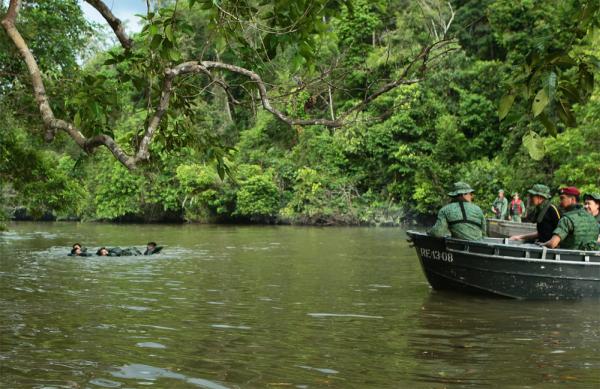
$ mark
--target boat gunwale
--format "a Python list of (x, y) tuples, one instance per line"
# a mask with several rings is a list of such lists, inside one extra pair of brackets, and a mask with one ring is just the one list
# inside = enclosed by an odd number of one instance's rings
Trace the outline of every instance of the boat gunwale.
[(503, 223), (515, 225), (519, 225), (527, 227), (532, 227), (532, 225), (535, 229), (536, 223), (530, 222), (518, 222), (511, 220), (500, 219), (494, 218), (488, 218), (486, 220), (489, 224), (490, 222), (495, 223)]
[[(583, 258), (578, 261), (557, 259), (549, 259), (506, 256), (497, 254), (487, 254), (449, 248), (445, 248), (450, 252), (481, 257), (540, 263), (565, 264), (577, 264), (587, 266), (600, 266), (600, 262), (594, 262), (583, 259), (591, 256), (600, 258), (600, 251), (589, 251), (560, 249), (546, 249), (547, 253), (563, 255), (561, 254), (579, 255)], [(492, 248), (499, 247), (508, 247), (525, 251), (540, 253), (545, 249), (541, 247), (522, 247), (520, 244), (512, 245), (502, 242), (471, 241), (449, 237), (441, 238), (431, 236), (423, 232), (410, 230), (406, 232), (410, 237), (417, 236), (436, 239), (442, 239), (446, 242), (455, 242), (460, 244), (484, 246)], [(496, 239), (506, 241), (508, 238), (486, 238), (489, 239)]]
[[(560, 279), (570, 280), (594, 281), (598, 278), (586, 278), (570, 276), (566, 277), (562, 276), (548, 275), (542, 275), (538, 273), (529, 273), (521, 271), (517, 271), (511, 270), (512, 271), (502, 270), (491, 270), (490, 268), (486, 268), (478, 266), (473, 266), (467, 265), (460, 263), (456, 263), (452, 262), (452, 266), (457, 267), (476, 270), (486, 272), (504, 274), (512, 274), (533, 277)], [(520, 258), (515, 258), (508, 257), (502, 258), (510, 261), (520, 261)], [(581, 262), (564, 261), (565, 263), (570, 264), (577, 264)], [(562, 261), (552, 261), (548, 261), (556, 264), (556, 262), (564, 262)], [(594, 263), (599, 265), (600, 263)]]
[[(587, 266), (600, 266), (600, 262), (595, 262), (583, 260), (575, 261), (571, 260), (553, 259), (532, 258), (507, 256), (495, 254), (486, 254), (448, 248), (445, 249), (450, 252), (481, 257), (491, 258), (495, 258), (507, 260), (519, 261), (526, 262), (547, 263), (558, 264), (556, 263), (571, 264), (577, 264)], [(596, 251), (590, 251), (593, 253), (600, 253), (600, 252)], [(586, 255), (580, 254), (583, 256), (588, 256), (586, 253)], [(600, 259), (600, 255), (593, 255), (599, 257)]]

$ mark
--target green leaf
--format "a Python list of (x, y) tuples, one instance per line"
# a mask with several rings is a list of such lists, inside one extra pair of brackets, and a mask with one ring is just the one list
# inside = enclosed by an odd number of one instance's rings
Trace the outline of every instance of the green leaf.
[(590, 23), (594, 15), (594, 14), (598, 12), (599, 5), (598, 2), (594, 1), (589, 1), (580, 12), (579, 18), (582, 25), (585, 26)]
[(565, 56), (565, 51), (563, 50), (551, 50), (546, 56), (544, 59), (545, 61), (549, 63), (553, 63), (559, 59), (560, 57)]
[(554, 137), (556, 137), (557, 133), (557, 130), (555, 125), (548, 117), (544, 112), (537, 117), (544, 126), (548, 132), (548, 133)]
[(545, 152), (545, 148), (543, 138), (538, 134), (532, 131), (524, 135), (522, 139), (523, 145), (527, 150), (529, 154), (532, 159), (538, 161), (544, 158)]
[(551, 102), (554, 98), (556, 93), (557, 81), (557, 75), (555, 72), (551, 71), (546, 79), (545, 86), (547, 90), (547, 96)]
[(571, 110), (569, 104), (565, 100), (559, 99), (556, 110), (557, 114), (562, 122), (569, 127), (576, 127), (577, 125), (576, 117)]
[(131, 81), (136, 88), (140, 90), (144, 88), (146, 82), (145, 79), (144, 79), (140, 77), (132, 77)]
[(582, 102), (582, 99), (580, 98), (578, 90), (572, 85), (565, 83), (561, 83), (559, 86), (559, 90), (569, 99), (571, 103)]
[(165, 28), (165, 35), (168, 40), (172, 42), (175, 42), (175, 40), (173, 32), (172, 25), (167, 25)]
[(588, 60), (591, 65), (595, 67), (597, 71), (600, 71), (600, 59), (597, 57), (593, 55), (588, 55)]
[(523, 84), (515, 85), (516, 90), (520, 93), (523, 99), (528, 100), (530, 99), (531, 95), (531, 91), (529, 88), (527, 83), (521, 83)]
[(81, 116), (79, 112), (77, 112), (74, 117), (74, 121), (75, 127), (80, 128), (81, 126)]
[(540, 56), (539, 53), (533, 51), (529, 53), (526, 59), (527, 62), (529, 66), (533, 68), (534, 67), (538, 64), (540, 60)]
[(192, 35), (195, 31), (195, 30), (192, 25), (184, 21), (182, 21), (179, 26), (179, 30), (187, 34)]
[(205, 10), (212, 9), (213, 7), (213, 5), (211, 1), (205, 0), (206, 1), (202, 1), (202, 5), (201, 8)]
[(315, 23), (315, 30), (319, 33), (323, 33), (327, 31), (329, 27), (327, 24), (319, 20), (318, 19)]
[(170, 59), (175, 62), (179, 61), (181, 59), (181, 55), (179, 51), (177, 49), (171, 48), (170, 50), (169, 48), (168, 54)]
[(551, 60), (550, 63), (561, 68), (567, 68), (572, 67), (577, 65), (577, 62), (572, 58), (568, 55), (564, 55), (559, 57), (558, 57)]
[(90, 75), (85, 75), (84, 78), (84, 82), (87, 86), (91, 86), (95, 84), (96, 78)]
[(313, 54), (313, 50), (309, 43), (305, 41), (301, 43), (299, 48), (299, 52), (302, 56), (303, 57), (308, 60), (312, 58)]
[(579, 86), (584, 95), (589, 95), (593, 92), (594, 82), (594, 75), (586, 69), (588, 67), (580, 67), (579, 76)]
[(273, 34), (267, 34), (263, 40), (263, 43), (267, 53), (267, 57), (271, 58), (275, 57), (276, 53), (277, 45), (276, 35), (275, 37)]
[(110, 65), (118, 63), (118, 60), (117, 59), (113, 57), (114, 58), (108, 58), (108, 59), (104, 61), (104, 65)]
[(225, 170), (223, 166), (223, 162), (222, 159), (219, 158), (216, 168), (220, 179), (223, 180), (225, 176)]
[(515, 94), (510, 94), (506, 95), (501, 98), (499, 103), (498, 114), (500, 120), (503, 120), (505, 118), (513, 104), (515, 99)]
[(536, 117), (541, 113), (543, 112), (544, 108), (548, 105), (549, 101), (549, 99), (547, 93), (546, 88), (542, 88), (542, 89), (538, 91), (538, 92), (534, 98), (532, 106), (532, 112), (534, 116), (535, 117)]
[(92, 111), (94, 114), (95, 119), (99, 119), (100, 118), (102, 114), (102, 110), (100, 106), (97, 102), (95, 102), (95, 101), (91, 103), (91, 107)]
[(150, 48), (153, 50), (157, 49), (159, 47), (163, 40), (163, 36), (159, 34), (157, 34), (153, 36), (150, 44)]

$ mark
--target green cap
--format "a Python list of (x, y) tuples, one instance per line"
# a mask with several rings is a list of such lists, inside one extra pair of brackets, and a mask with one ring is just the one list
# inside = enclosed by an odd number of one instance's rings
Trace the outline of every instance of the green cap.
[(598, 202), (600, 202), (600, 193), (594, 192), (596, 193), (588, 193), (583, 196), (584, 201), (588, 199), (592, 199)]
[(503, 193), (506, 192), (502, 189), (499, 189), (498, 192), (499, 193)]
[(471, 188), (469, 184), (468, 184), (464, 182), (460, 181), (453, 184), (453, 191), (449, 192), (448, 191), (448, 195), (452, 197), (460, 195), (474, 192), (474, 189)]
[(540, 184), (534, 184), (532, 188), (528, 190), (528, 193), (534, 195), (538, 195), (548, 199), (551, 197), (550, 190), (546, 185)]

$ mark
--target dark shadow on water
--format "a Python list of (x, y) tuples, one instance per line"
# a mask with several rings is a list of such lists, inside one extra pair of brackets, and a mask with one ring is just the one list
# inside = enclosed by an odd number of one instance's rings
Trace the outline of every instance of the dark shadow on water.
[(597, 300), (568, 301), (526, 301), (476, 296), (460, 293), (432, 291), (424, 301), (414, 320), (417, 326), (408, 343), (409, 349), (415, 359), (420, 360), (419, 369), (414, 372), (416, 381), (439, 384), (452, 384), (464, 387), (519, 385), (562, 384), (567, 383), (600, 384), (598, 349), (600, 345), (600, 308)]

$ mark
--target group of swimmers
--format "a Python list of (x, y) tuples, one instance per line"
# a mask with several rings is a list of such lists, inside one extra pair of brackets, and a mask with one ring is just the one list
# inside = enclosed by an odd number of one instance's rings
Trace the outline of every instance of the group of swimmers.
[[(126, 256), (149, 255), (158, 254), (162, 250), (162, 246), (157, 246), (156, 242), (148, 242), (146, 249), (143, 253), (138, 249), (134, 247), (128, 248), (123, 249), (119, 247), (111, 248), (102, 247), (97, 250), (96, 253), (97, 256)], [(72, 245), (72, 249), (69, 256), (85, 256), (83, 257), (93, 256), (93, 254), (87, 252), (87, 248), (83, 247), (80, 243), (76, 243)]]

